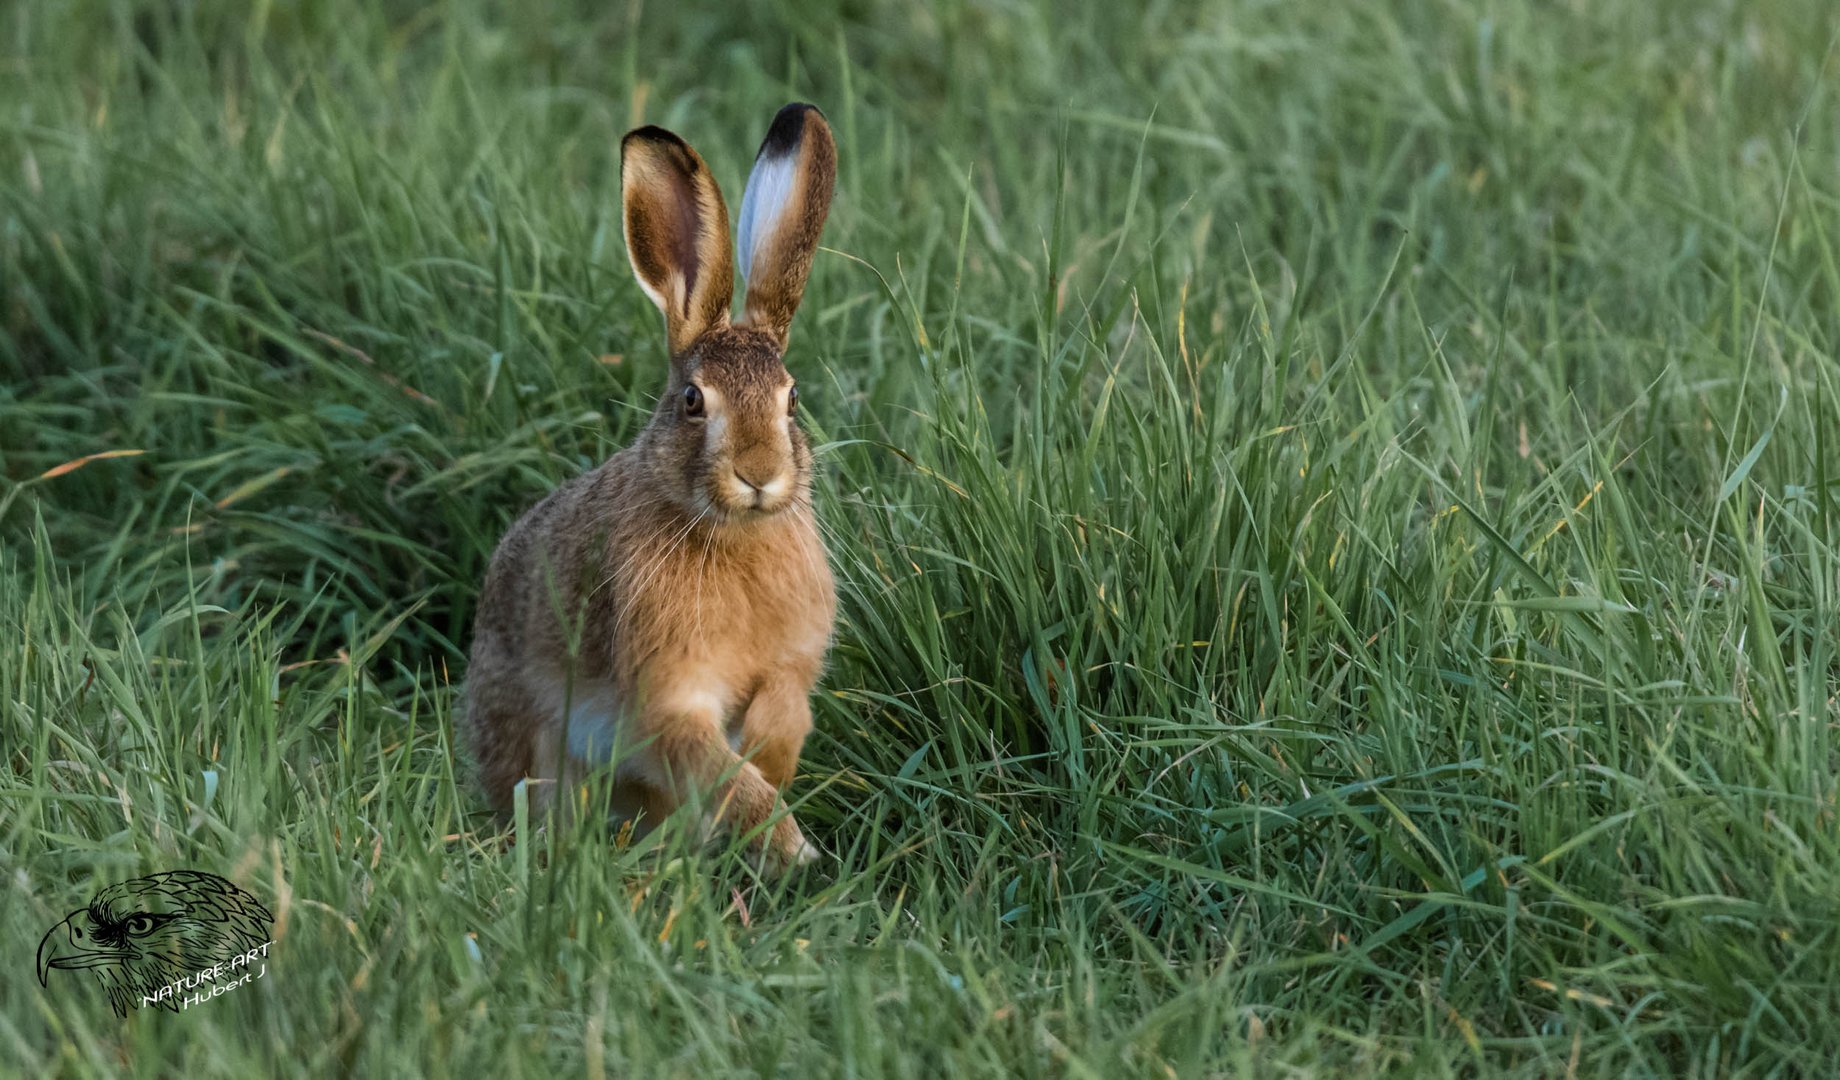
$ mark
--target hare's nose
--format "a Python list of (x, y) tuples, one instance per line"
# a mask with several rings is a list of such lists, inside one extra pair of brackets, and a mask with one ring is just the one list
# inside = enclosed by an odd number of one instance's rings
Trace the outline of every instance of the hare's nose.
[(757, 497), (764, 495), (770, 497), (777, 496), (785, 487), (784, 473), (765, 473), (750, 477), (737, 467), (734, 471), (735, 477), (748, 489), (748, 493)]

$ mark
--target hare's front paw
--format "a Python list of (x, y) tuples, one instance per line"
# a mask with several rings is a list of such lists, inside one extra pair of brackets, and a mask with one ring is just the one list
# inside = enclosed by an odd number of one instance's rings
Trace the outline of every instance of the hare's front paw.
[(776, 823), (771, 832), (767, 843), (763, 868), (770, 876), (777, 876), (818, 861), (820, 854), (817, 848), (805, 839), (794, 818), (789, 813)]

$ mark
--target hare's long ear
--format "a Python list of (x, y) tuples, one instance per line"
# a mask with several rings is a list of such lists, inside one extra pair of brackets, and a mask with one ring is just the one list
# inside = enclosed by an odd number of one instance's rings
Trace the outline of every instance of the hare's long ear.
[(822, 113), (813, 105), (793, 103), (778, 111), (760, 148), (742, 200), (739, 225), (740, 264), (746, 283), (744, 323), (773, 334), (782, 348), (803, 293), (833, 193), (836, 170), (836, 153), (831, 131)]
[(624, 236), (632, 268), (642, 288), (665, 315), (669, 348), (674, 358), (708, 329), (727, 323), (733, 288), (733, 267), (727, 211), (716, 181), (698, 154), (676, 134), (650, 125), (627, 133), (621, 144), (621, 163)]

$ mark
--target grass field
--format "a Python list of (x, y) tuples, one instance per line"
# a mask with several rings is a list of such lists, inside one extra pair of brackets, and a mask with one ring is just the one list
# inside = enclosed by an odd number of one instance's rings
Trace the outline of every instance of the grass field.
[[(1840, 1054), (1840, 62), (1828, 0), (1027, 3), (992, 0), (579, 4), (150, 3), (15, 0), (0, 12), (0, 1073), (246, 1075), (1187, 1077), (1316, 1074), (1823, 1075)], [(788, 357), (807, 403), (842, 617), (793, 801), (826, 864), (787, 883), (757, 883), (740, 857), (668, 830), (631, 844), (591, 826), (516, 834), (493, 820), (453, 750), (469, 627), (491, 546), (518, 512), (631, 439), (663, 383), (663, 327), (628, 272), (619, 226), (617, 139), (638, 122), (674, 127), (700, 148), (735, 204), (767, 119), (794, 98), (824, 107), (840, 143), (839, 195)], [(267, 976), (204, 1007), (116, 1016), (83, 971), (33, 977), (38, 938), (107, 883), (184, 866), (230, 876), (277, 914)]]

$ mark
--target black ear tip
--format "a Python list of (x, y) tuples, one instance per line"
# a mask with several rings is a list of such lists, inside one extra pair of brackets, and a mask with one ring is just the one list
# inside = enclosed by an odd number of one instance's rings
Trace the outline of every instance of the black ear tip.
[(776, 113), (760, 149), (760, 155), (779, 155), (787, 153), (796, 148), (803, 132), (808, 115), (816, 115), (821, 121), (824, 115), (816, 106), (801, 102), (792, 102), (783, 107)]
[(666, 129), (653, 125), (647, 125), (629, 131), (622, 139), (622, 151), (634, 142), (662, 143), (670, 146), (688, 149), (688, 145), (681, 137)]
[(676, 134), (664, 128), (649, 125), (629, 131), (621, 141), (621, 164), (624, 171), (630, 156), (636, 148), (647, 147), (654, 160), (662, 159), (684, 176), (697, 175), (702, 169), (700, 160), (688, 143)]

